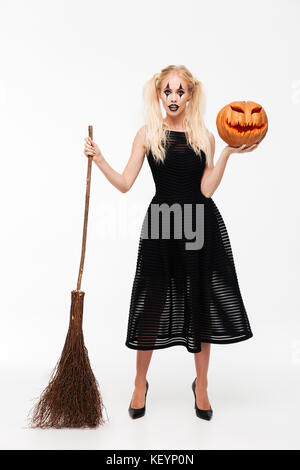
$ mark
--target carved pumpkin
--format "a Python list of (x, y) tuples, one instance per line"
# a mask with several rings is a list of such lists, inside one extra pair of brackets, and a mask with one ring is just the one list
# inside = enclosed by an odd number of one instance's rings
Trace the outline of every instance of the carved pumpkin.
[(250, 146), (262, 140), (266, 135), (268, 127), (268, 121), (266, 113), (262, 106), (252, 101), (234, 101), (222, 108), (217, 115), (216, 123), (219, 135), (229, 146), (235, 147), (239, 147), (244, 144)]

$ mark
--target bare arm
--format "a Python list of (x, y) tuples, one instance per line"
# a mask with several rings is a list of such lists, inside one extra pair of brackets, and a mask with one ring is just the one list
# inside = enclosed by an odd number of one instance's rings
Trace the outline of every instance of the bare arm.
[(91, 155), (93, 156), (93, 160), (111, 184), (123, 193), (127, 192), (133, 184), (139, 173), (143, 163), (146, 149), (145, 142), (145, 135), (144, 128), (140, 128), (133, 141), (131, 155), (122, 173), (120, 173), (113, 169), (105, 159), (96, 143), (89, 138), (85, 138), (85, 144), (84, 153), (86, 156)]
[[(211, 197), (219, 185), (222, 179), (229, 157), (233, 153), (242, 153), (251, 151), (257, 148), (258, 144), (255, 144), (247, 148), (244, 144), (243, 146), (237, 148), (228, 146), (224, 147), (217, 162), (215, 166), (210, 167), (206, 166), (201, 181), (201, 191), (207, 198)], [(211, 153), (213, 163), (213, 159), (215, 151), (215, 139), (212, 133), (210, 133)]]

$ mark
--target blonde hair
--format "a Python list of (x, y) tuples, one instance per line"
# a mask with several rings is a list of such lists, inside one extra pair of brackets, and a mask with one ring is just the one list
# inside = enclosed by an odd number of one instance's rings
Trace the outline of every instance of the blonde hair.
[(170, 65), (153, 75), (145, 84), (143, 89), (144, 111), (147, 153), (151, 150), (152, 155), (157, 162), (164, 162), (166, 152), (165, 147), (168, 130), (163, 127), (164, 123), (159, 100), (158, 93), (161, 89), (162, 82), (171, 72), (176, 72), (187, 82), (188, 90), (192, 92), (192, 96), (186, 106), (185, 116), (183, 122), (188, 143), (197, 155), (201, 155), (201, 149), (205, 153), (208, 166), (212, 166), (209, 132), (204, 123), (202, 116), (205, 106), (205, 98), (202, 87), (202, 83), (193, 77), (189, 70), (183, 65)]

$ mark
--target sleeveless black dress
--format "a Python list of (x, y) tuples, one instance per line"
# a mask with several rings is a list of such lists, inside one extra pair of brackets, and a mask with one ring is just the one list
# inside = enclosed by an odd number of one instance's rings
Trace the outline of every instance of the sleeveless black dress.
[[(201, 342), (223, 344), (243, 341), (253, 336), (239, 287), (229, 237), (222, 217), (213, 200), (204, 196), (201, 191), (200, 184), (206, 161), (205, 153), (201, 150), (201, 156), (196, 154), (187, 142), (185, 132), (169, 131), (166, 148), (166, 157), (164, 163), (156, 163), (150, 150), (146, 156), (155, 182), (156, 192), (148, 206), (140, 236), (135, 275), (132, 288), (126, 340), (125, 345), (131, 349), (142, 350), (160, 349), (176, 345), (185, 346), (190, 353), (201, 352)], [(163, 215), (159, 216), (159, 234), (152, 236), (151, 228), (151, 206), (168, 207), (170, 216), (169, 220), (170, 232), (166, 236), (162, 221)], [(202, 231), (202, 247), (195, 249), (186, 249), (186, 242), (192, 242), (190, 235), (186, 237), (184, 229), (184, 211), (190, 214), (191, 226), (194, 230), (199, 226)], [(181, 239), (175, 231), (175, 211), (169, 209), (175, 206), (182, 210), (182, 228)]]

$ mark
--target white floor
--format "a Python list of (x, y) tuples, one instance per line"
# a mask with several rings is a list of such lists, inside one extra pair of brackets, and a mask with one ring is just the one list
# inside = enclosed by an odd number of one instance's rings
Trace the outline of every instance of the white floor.
[(31, 366), (19, 368), (2, 369), (1, 382), (1, 409), (0, 432), (2, 449), (176, 449), (299, 449), (300, 438), (299, 434), (300, 408), (299, 404), (300, 390), (299, 370), (300, 364), (296, 345), (291, 344), (291, 349), (285, 348), (285, 353), (276, 348), (276, 340), (273, 351), (269, 343), (267, 351), (263, 352), (264, 342), (253, 338), (245, 342), (231, 345), (212, 345), (209, 378), (209, 396), (214, 412), (214, 418), (209, 422), (196, 418), (191, 384), (194, 377), (193, 355), (180, 346), (154, 352), (148, 375), (149, 387), (145, 417), (131, 421), (127, 409), (131, 397), (135, 365), (135, 351), (125, 350), (123, 356), (114, 356), (109, 368), (107, 358), (93, 362), (93, 369), (100, 385), (100, 389), (109, 419), (103, 426), (95, 430), (40, 430), (27, 428), (26, 416), (34, 401), (48, 381), (49, 367), (41, 358), (37, 370)]

